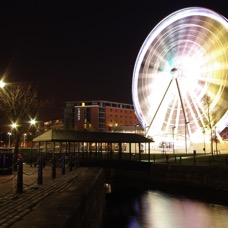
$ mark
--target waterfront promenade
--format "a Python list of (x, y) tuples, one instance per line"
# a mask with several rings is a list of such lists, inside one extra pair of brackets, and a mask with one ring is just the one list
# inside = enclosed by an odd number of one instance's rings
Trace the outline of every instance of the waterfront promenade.
[[(38, 166), (34, 167), (24, 163), (23, 166), (23, 193), (25, 193), (31, 191), (31, 189), (41, 187), (42, 185), (39, 186), (37, 183), (38, 179)], [(2, 198), (6, 198), (15, 195), (17, 190), (17, 172), (13, 172), (12, 175), (0, 175), (0, 197)], [(46, 166), (43, 170), (43, 185), (49, 184), (49, 183), (53, 182), (52, 176), (52, 171), (50, 166)], [(56, 171), (56, 180), (62, 176), (62, 172), (61, 168), (57, 168)]]
[[(22, 193), (17, 193), (17, 172), (13, 172), (13, 174), (0, 176), (0, 204), (1, 208), (0, 215), (0, 227), (56, 227), (84, 227), (80, 224), (72, 225), (72, 218), (74, 222), (76, 214), (80, 211), (81, 213), (78, 220), (87, 218), (84, 212), (90, 209), (94, 211), (102, 211), (102, 205), (104, 201), (104, 194), (103, 194), (105, 179), (99, 181), (100, 185), (96, 194), (91, 194), (92, 189), (96, 189), (95, 184), (97, 177), (103, 168), (110, 174), (110, 183), (114, 188), (118, 178), (118, 185), (120, 185), (121, 181), (135, 184), (140, 185), (151, 183), (165, 184), (168, 186), (180, 184), (179, 186), (203, 187), (215, 189), (222, 188), (227, 189), (227, 181), (228, 163), (227, 154), (220, 154), (213, 157), (202, 154), (195, 156), (193, 154), (185, 155), (169, 153), (165, 155), (160, 153), (151, 155), (150, 163), (148, 160), (148, 155), (142, 156), (141, 161), (133, 160), (119, 160), (113, 155), (113, 161), (104, 156), (102, 160), (97, 160), (86, 158), (79, 161), (81, 167), (70, 170), (67, 164), (63, 173), (62, 167), (56, 167), (56, 177), (53, 178), (51, 165), (46, 165), (43, 169), (43, 177), (42, 184), (38, 184), (38, 168), (27, 164), (23, 164), (23, 189)], [(95, 205), (100, 206), (99, 210), (92, 209), (90, 205)], [(101, 214), (95, 216), (91, 213), (91, 218), (102, 218)], [(99, 200), (92, 204), (93, 200)], [(71, 225), (66, 226), (68, 221)], [(89, 202), (84, 201), (90, 198)], [(102, 199), (97, 199), (99, 195)], [(87, 202), (88, 206), (84, 207)]]
[[(52, 179), (51, 167), (46, 166), (43, 170), (43, 185), (37, 185), (37, 167), (32, 167), (29, 165), (24, 164), (23, 169), (24, 173), (23, 178), (23, 192), (18, 194), (16, 191), (17, 176), (15, 172), (11, 175), (0, 176), (0, 204), (1, 208), (0, 215), (0, 227), (65, 227), (67, 223), (71, 228), (72, 214), (79, 209), (78, 206), (82, 199), (78, 199), (81, 195), (85, 195), (86, 189), (91, 185), (87, 185), (84, 181), (90, 181), (92, 184), (96, 179), (92, 173), (94, 168), (78, 168), (69, 172), (68, 169), (63, 176), (61, 167), (56, 169), (56, 178)], [(99, 170), (96, 170), (95, 174), (99, 173)], [(72, 189), (77, 191), (71, 192)], [(81, 227), (80, 225), (74, 227)]]

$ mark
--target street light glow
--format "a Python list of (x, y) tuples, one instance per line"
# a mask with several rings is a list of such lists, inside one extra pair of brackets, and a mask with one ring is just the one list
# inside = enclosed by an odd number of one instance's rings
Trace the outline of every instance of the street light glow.
[(12, 123), (11, 127), (12, 125), (12, 128), (17, 128), (18, 125), (16, 123)]
[(5, 81), (4, 83), (1, 79), (0, 84), (0, 88), (3, 88), (5, 85)]
[(36, 121), (35, 119), (31, 119), (30, 122), (31, 125), (35, 125)]

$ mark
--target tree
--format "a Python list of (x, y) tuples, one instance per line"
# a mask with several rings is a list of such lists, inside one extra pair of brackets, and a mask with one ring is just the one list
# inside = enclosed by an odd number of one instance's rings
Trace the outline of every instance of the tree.
[[(23, 132), (24, 128), (28, 126), (28, 123), (30, 119), (38, 117), (40, 113), (46, 109), (51, 107), (52, 103), (51, 101), (43, 101), (38, 98), (37, 90), (32, 84), (26, 83), (18, 83), (16, 84), (9, 84), (3, 88), (0, 92), (0, 109), (3, 115), (12, 123), (16, 123), (17, 125), (15, 132), (15, 144), (13, 164), (16, 164), (19, 148), (20, 139)], [(14, 166), (14, 170), (17, 168)]]
[(210, 130), (210, 134), (211, 150), (212, 156), (214, 155), (213, 148), (213, 142), (214, 140), (216, 143), (216, 149), (217, 151), (217, 137), (216, 140), (214, 138), (216, 135), (216, 131), (213, 138), (213, 126), (214, 128), (216, 121), (217, 123), (217, 115), (219, 111), (220, 110), (218, 110), (214, 108), (213, 109), (210, 107), (212, 102), (210, 97), (208, 96), (206, 96), (207, 113), (207, 115), (208, 129)]

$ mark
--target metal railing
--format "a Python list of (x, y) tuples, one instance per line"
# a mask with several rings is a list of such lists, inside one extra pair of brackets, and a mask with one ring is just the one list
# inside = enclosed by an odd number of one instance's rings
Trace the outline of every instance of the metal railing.
[[(4, 173), (0, 177), (0, 189), (7, 189), (4, 194), (0, 194), (0, 197), (6, 197), (10, 195), (15, 194), (23, 193), (24, 188), (30, 188), (37, 184), (38, 185), (43, 185), (44, 173), (45, 171), (45, 178), (49, 177), (52, 181), (53, 179), (57, 178), (56, 171), (58, 169), (60, 175), (64, 175), (68, 172), (75, 170), (79, 167), (79, 161), (76, 155), (70, 154), (68, 157), (64, 154), (60, 155), (52, 154), (52, 157), (48, 160), (42, 155), (39, 156), (36, 161), (34, 161), (31, 163), (24, 163), (23, 158), (19, 158), (16, 163), (8, 167), (0, 168), (1, 173)], [(25, 183), (24, 179), (29, 179), (29, 183)], [(17, 167), (17, 171), (13, 171), (15, 166)], [(26, 172), (24, 169), (24, 165), (26, 165)], [(28, 167), (34, 167), (29, 169)], [(45, 168), (49, 167), (49, 169)]]
[[(0, 195), (0, 197), (5, 196), (8, 194), (23, 193), (24, 189), (34, 187), (34, 185), (43, 185), (44, 174), (52, 180), (58, 177), (56, 171), (58, 168), (58, 175), (65, 175), (66, 173), (76, 169), (80, 166), (80, 162), (87, 160), (93, 160), (95, 161), (100, 160), (122, 161), (122, 160), (143, 162), (167, 164), (194, 165), (219, 165), (228, 166), (228, 154), (217, 153), (217, 155), (213, 155), (197, 154), (194, 150), (193, 153), (183, 154), (167, 154), (162, 153), (148, 154), (140, 153), (142, 154), (124, 152), (121, 155), (117, 152), (104, 152), (100, 153), (92, 152), (56, 153), (54, 152), (50, 153), (42, 152), (44, 153), (22, 154), (22, 158), (18, 159), (16, 163), (11, 165), (8, 167), (0, 167), (0, 187), (2, 190), (9, 182), (13, 183), (4, 194)], [(28, 169), (24, 170), (24, 164), (27, 167), (33, 167), (33, 169)], [(17, 172), (13, 172), (13, 167), (17, 166)], [(25, 183), (24, 179), (30, 179), (29, 183)], [(7, 176), (7, 178), (1, 178), (2, 176)]]

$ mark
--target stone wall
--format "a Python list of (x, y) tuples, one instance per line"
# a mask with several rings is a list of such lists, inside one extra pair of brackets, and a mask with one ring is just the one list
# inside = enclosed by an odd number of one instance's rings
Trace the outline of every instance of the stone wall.
[(215, 189), (228, 189), (228, 166), (211, 166), (189, 165), (171, 165), (167, 164), (161, 165), (152, 165), (150, 169), (150, 179), (158, 183), (172, 184), (176, 184), (188, 187), (206, 188)]
[(30, 209), (31, 211), (26, 214), (23, 218), (11, 226), (12, 228), (31, 227), (38, 227), (47, 228), (51, 227), (66, 228), (64, 227), (73, 228), (100, 228), (102, 225), (105, 202), (104, 176), (104, 172), (102, 168), (84, 168), (83, 167), (71, 172), (77, 172), (76, 178), (70, 179), (68, 183), (68, 187), (59, 191), (55, 191), (46, 197), (40, 202)]
[(209, 166), (187, 165), (156, 164), (142, 164), (141, 162), (139, 170), (137, 167), (131, 168), (133, 167), (110, 168), (112, 169), (106, 168), (105, 172), (106, 174), (106, 182), (109, 182), (111, 184), (113, 191), (121, 189), (126, 187), (129, 189), (141, 189), (139, 190), (157, 188), (170, 189), (179, 191), (183, 191), (191, 193), (210, 193), (214, 197), (223, 198), (228, 196), (228, 166)]

